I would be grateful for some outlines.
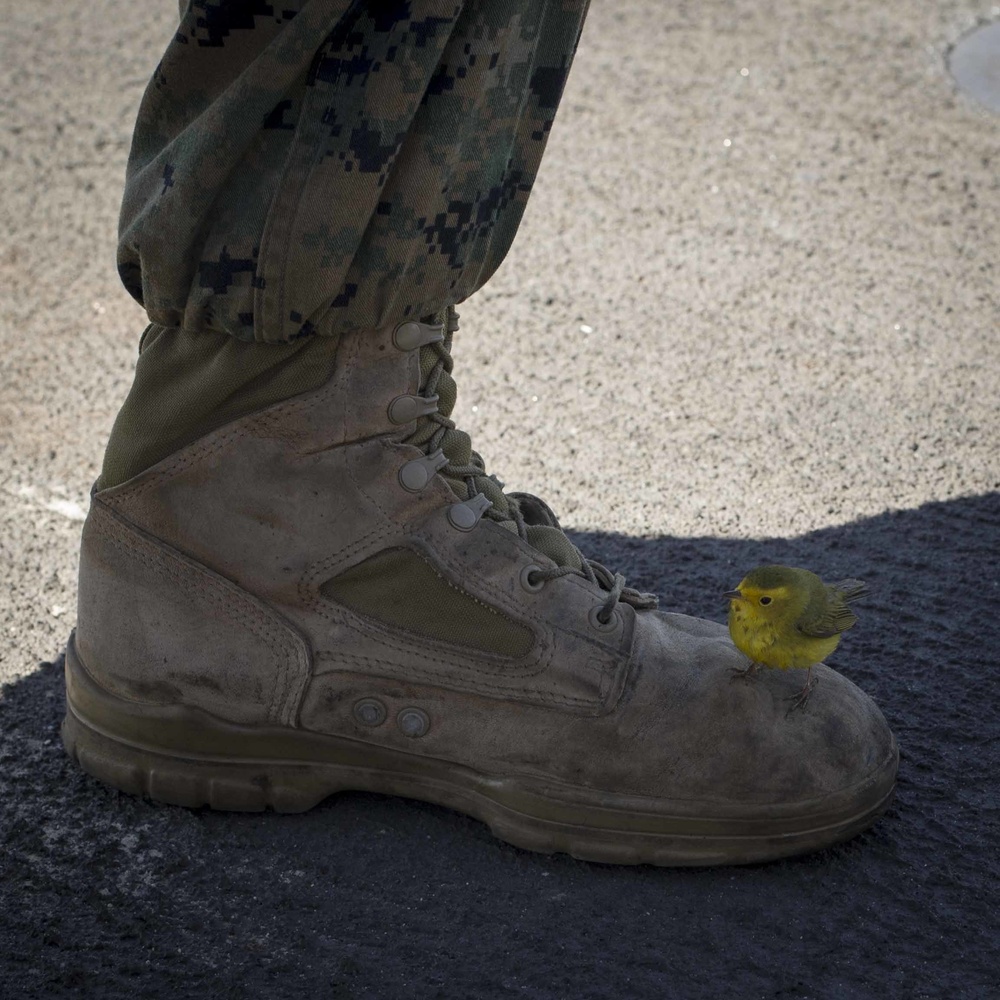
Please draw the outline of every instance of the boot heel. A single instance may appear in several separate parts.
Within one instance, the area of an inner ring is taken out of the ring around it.
[[[211,807],[218,810],[300,812],[310,809],[329,795],[355,787],[358,752],[337,741],[285,729],[246,728],[215,719],[198,710],[175,706],[142,705],[122,700],[100,686],[81,661],[72,635],[65,654],[67,711],[60,730],[66,751],[89,775],[124,792],[187,808]],[[318,753],[314,742],[323,744]]]
[[[272,762],[227,762],[178,757],[132,746],[101,733],[76,716],[70,707],[62,723],[61,734],[66,751],[91,776],[121,791],[166,804],[194,808],[206,806],[219,810],[240,811],[261,811],[269,807],[278,812],[304,812],[328,796],[344,789],[343,783],[321,766],[287,764]]]

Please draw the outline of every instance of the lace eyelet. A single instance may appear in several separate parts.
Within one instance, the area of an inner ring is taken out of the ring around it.
[[[544,586],[546,580],[532,580],[532,575],[541,571],[541,567],[533,564],[522,568],[519,579],[521,585],[524,590],[530,593],[535,593],[541,590]]]
[[[619,616],[616,611],[612,611],[610,616],[607,621],[602,621],[601,616],[602,606],[594,606],[590,611],[588,615],[589,624],[598,632],[607,633],[617,630],[619,623]]]

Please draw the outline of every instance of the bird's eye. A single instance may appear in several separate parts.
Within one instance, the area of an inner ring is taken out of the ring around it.
[[[763,596],[759,598],[759,603],[763,606],[767,606],[772,602],[772,598],[769,596]]]

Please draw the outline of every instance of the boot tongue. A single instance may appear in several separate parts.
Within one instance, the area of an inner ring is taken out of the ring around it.
[[[527,493],[516,492],[508,495],[508,501],[516,503],[526,528],[526,540],[535,548],[547,556],[560,566],[568,566],[583,572],[582,554],[569,540],[563,532],[555,513],[542,499]]]
[[[583,568],[579,552],[562,531],[558,528],[546,525],[527,525],[527,540],[530,545],[547,556],[560,566],[568,566],[581,572]]]

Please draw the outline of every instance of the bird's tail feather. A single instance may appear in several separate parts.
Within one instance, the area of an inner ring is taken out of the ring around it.
[[[868,585],[862,581],[855,579],[848,578],[835,583],[831,586],[840,593],[844,600],[848,602],[866,597],[870,595],[870,589]]]

